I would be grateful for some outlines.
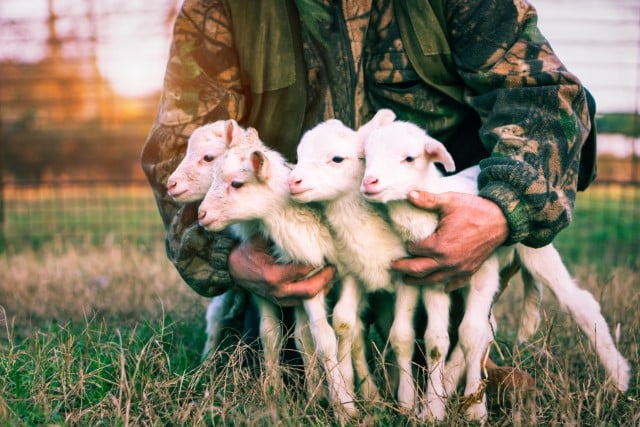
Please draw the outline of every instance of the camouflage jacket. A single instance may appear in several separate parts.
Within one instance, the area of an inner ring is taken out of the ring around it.
[[[522,242],[533,247],[547,244],[570,222],[579,175],[581,151],[591,126],[585,92],[579,80],[564,67],[538,29],[536,11],[524,0],[345,0],[259,0],[186,0],[176,21],[160,109],[143,150],[142,165],[152,187],[167,233],[167,254],[187,283],[202,296],[213,296],[233,286],[227,267],[228,254],[234,243],[228,232],[207,233],[196,223],[196,204],[179,206],[166,195],[166,180],[183,156],[188,136],[199,124],[233,117],[243,125],[256,127],[264,141],[294,160],[295,146],[303,131],[327,118],[336,117],[356,128],[382,107],[392,108],[401,119],[415,121],[441,140],[452,153],[459,169],[479,162],[482,170],[479,180],[480,195],[497,203],[506,215],[510,229],[509,243]]]

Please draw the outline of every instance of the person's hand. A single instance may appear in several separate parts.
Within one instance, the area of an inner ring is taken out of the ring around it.
[[[471,275],[478,270],[481,265],[508,237],[509,229],[504,215],[498,205],[491,201],[474,195],[451,192],[439,194],[414,191],[408,195],[408,200],[416,206],[437,213],[439,217],[439,224],[434,234],[421,241],[408,243],[407,250],[412,257],[394,261],[392,268],[405,274],[404,282],[411,285],[425,285],[445,282],[447,292],[467,284]]]
[[[231,251],[228,262],[230,274],[238,286],[283,306],[290,306],[299,304],[302,300],[310,298],[322,291],[328,292],[333,284],[333,277],[336,269],[332,266],[327,266],[309,277],[306,277],[315,270],[312,266],[298,264],[278,264],[270,253],[268,243],[261,238],[255,237],[241,244]]]

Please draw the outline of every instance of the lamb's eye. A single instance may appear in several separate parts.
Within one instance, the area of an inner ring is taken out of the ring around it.
[[[344,158],[339,156],[334,156],[332,159],[333,162],[336,163],[340,163],[344,161]]]
[[[412,156],[406,156],[404,160],[409,163],[411,163],[415,161],[415,158]]]
[[[236,189],[243,187],[244,183],[245,182],[239,181],[235,181],[235,180],[231,182],[231,186]]]
[[[216,158],[212,155],[208,154],[206,156],[205,154],[203,158],[205,162],[211,162]]]

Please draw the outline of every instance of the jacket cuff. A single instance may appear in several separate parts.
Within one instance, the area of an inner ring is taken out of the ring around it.
[[[529,218],[525,204],[520,199],[517,191],[507,184],[494,182],[485,186],[480,190],[479,195],[484,198],[492,201],[498,205],[501,209],[506,218],[509,229],[509,235],[504,244],[506,246],[518,243],[525,239],[530,233]]]

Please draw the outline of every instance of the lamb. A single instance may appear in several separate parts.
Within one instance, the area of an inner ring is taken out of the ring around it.
[[[363,197],[359,190],[364,173],[363,154],[363,141],[368,133],[393,121],[396,116],[389,110],[380,110],[373,119],[355,132],[337,120],[330,120],[305,133],[298,147],[298,164],[290,176],[290,189],[296,200],[324,202],[327,219],[337,235],[343,238],[337,246],[345,249],[339,254],[361,280],[366,291],[371,292],[381,287],[396,291],[395,318],[389,334],[389,340],[394,351],[400,371],[400,380],[398,388],[398,400],[401,407],[408,409],[415,407],[415,386],[412,373],[412,360],[415,335],[413,328],[413,314],[417,306],[419,288],[404,285],[398,274],[391,271],[390,266],[393,260],[407,256],[402,238]],[[439,419],[444,418],[444,358],[449,347],[448,331],[449,297],[443,292],[426,288],[424,300],[429,310],[429,323],[427,332],[428,354],[431,350],[432,362],[429,367],[433,370],[427,392],[428,404],[423,414]],[[494,285],[493,290],[487,285],[483,300],[477,296],[478,306],[486,308],[484,314],[488,317],[492,299],[499,282],[497,267],[487,267],[477,275],[479,282]],[[479,344],[473,343],[473,366],[477,366],[477,376],[470,375],[469,380],[475,392],[481,381],[481,360],[490,338],[491,331],[487,324],[487,330],[478,336]]]
[[[241,240],[245,240],[258,233],[274,242],[274,249],[280,262],[297,262],[319,267],[330,263],[339,266],[332,236],[318,212],[306,206],[290,201],[287,179],[291,167],[279,153],[266,147],[259,139],[256,131],[250,128],[244,138],[234,135],[234,139],[223,156],[215,162],[211,186],[200,205],[198,216],[201,225],[210,230],[221,230],[229,225]],[[329,323],[324,293],[321,292],[295,309],[295,330],[303,357],[315,350],[327,376],[329,396],[338,416],[355,416],[358,412],[353,400],[353,385],[346,381],[340,371],[337,356],[337,336]],[[253,295],[261,314],[260,333],[265,353],[265,361],[268,372],[279,378],[279,354],[282,344],[279,320],[279,307],[263,298]],[[304,361],[308,368],[312,361],[308,359]],[[313,339],[308,338],[307,327]]]
[[[477,186],[459,185],[457,177],[443,177],[433,164],[440,161],[448,171],[454,168],[453,162],[443,145],[429,136],[416,125],[400,121],[396,121],[371,131],[365,143],[366,172],[362,182],[362,190],[368,199],[386,203],[392,220],[405,240],[418,240],[427,236],[434,228],[437,220],[434,215],[412,206],[405,199],[410,190],[423,190],[433,192],[456,191],[477,194]],[[617,389],[623,392],[627,390],[630,375],[628,362],[617,350],[598,304],[590,293],[578,287],[571,278],[558,253],[551,244],[537,249],[518,244],[496,251],[501,267],[512,262],[516,255],[523,266],[525,283],[540,282],[552,291],[563,308],[569,312],[595,348],[611,381]],[[468,350],[468,339],[474,335],[473,324],[466,321],[468,313],[474,308],[468,306],[460,332],[460,342],[462,350]],[[537,324],[521,326],[521,336],[525,336],[535,331]],[[476,318],[473,323],[488,325],[487,316]],[[468,381],[465,396],[475,392]],[[415,233],[421,223],[425,224],[424,233]],[[467,365],[467,375],[479,367]],[[536,315],[530,315],[530,321],[536,322]],[[471,290],[473,294],[474,282],[472,278]]]
[[[401,283],[401,277],[389,269],[393,260],[407,256],[403,242],[372,204],[366,202],[359,192],[359,187],[364,171],[362,145],[356,132],[335,118],[321,123],[304,134],[297,148],[298,163],[289,176],[289,187],[292,199],[304,203],[320,203],[324,209],[324,215],[335,237],[338,254],[343,263],[358,280],[357,286],[341,296],[333,311],[333,323],[344,349],[352,346],[360,348],[364,347],[363,328],[360,314],[366,306],[367,295],[377,291],[387,291],[392,299],[397,286]],[[365,359],[355,354],[353,364],[360,381],[363,381],[364,394],[372,398],[378,397],[378,391]],[[399,397],[405,406],[413,405],[413,388]],[[375,117],[362,128],[366,129],[386,120],[383,114]]]
[[[226,150],[227,146],[235,135],[244,132],[235,120],[220,120],[201,126],[194,130],[189,138],[185,155],[167,181],[167,192],[176,202],[183,203],[201,202],[211,185],[214,160],[221,156]],[[234,288],[218,296],[212,298],[206,312],[206,329],[207,337],[202,354],[203,359],[214,349],[218,346],[221,337],[221,333],[226,323],[233,318],[245,308],[246,292]]]

